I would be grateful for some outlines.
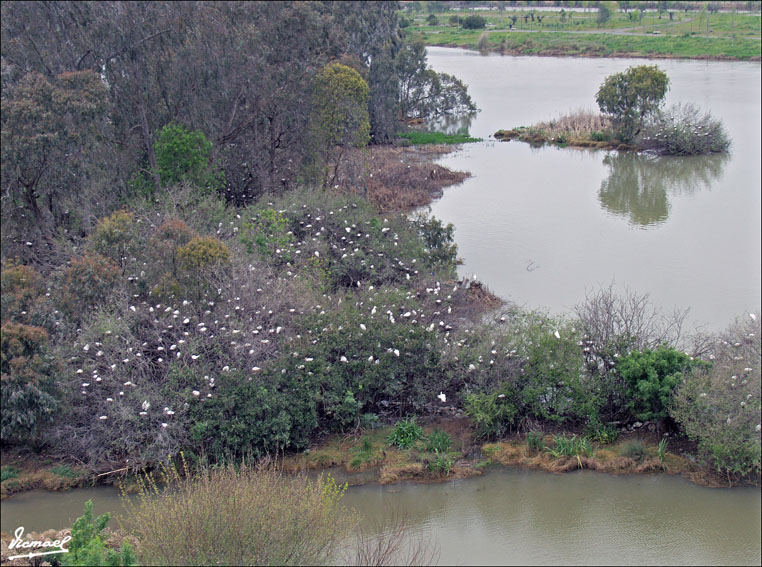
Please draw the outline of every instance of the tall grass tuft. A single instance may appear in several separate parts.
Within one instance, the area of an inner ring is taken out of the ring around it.
[[[533,125],[530,130],[536,131],[548,138],[564,138],[568,139],[577,138],[598,138],[609,139],[607,133],[611,127],[610,119],[597,112],[581,109],[561,116],[555,119]]]
[[[668,442],[666,438],[664,438],[657,444],[657,453],[660,465],[662,468],[666,468],[664,464]]]
[[[591,443],[587,438],[574,435],[568,437],[565,435],[554,435],[553,439],[554,443],[554,447],[548,447],[544,450],[556,458],[566,456],[580,457],[582,456],[589,457],[593,455],[593,449]]]
[[[533,430],[528,432],[526,438],[529,449],[537,453],[541,452],[545,449],[544,436],[542,431]]]
[[[238,467],[228,466],[203,470],[191,476],[186,469],[182,473],[172,466],[164,468],[159,480],[149,475],[141,479],[137,501],[124,498],[127,514],[122,527],[139,539],[138,555],[141,564],[164,565],[277,565],[324,564],[330,559],[347,536],[354,521],[353,514],[338,504],[346,487],[337,485],[331,477],[312,480],[302,477],[283,477],[278,471],[262,468],[253,468],[244,464]],[[168,485],[160,491],[159,483]]]

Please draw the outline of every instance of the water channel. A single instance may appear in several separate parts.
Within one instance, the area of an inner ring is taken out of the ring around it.
[[[371,530],[383,525],[394,512],[407,516],[414,538],[430,538],[439,552],[439,564],[482,565],[598,564],[606,565],[664,564],[687,565],[752,565],[760,563],[760,492],[759,488],[708,489],[679,478],[663,475],[615,476],[587,471],[557,475],[517,469],[494,468],[481,477],[436,484],[363,485],[349,488],[343,502],[361,512],[365,525]],[[85,500],[94,499],[94,513],[122,513],[119,491],[110,487],[93,487],[58,493],[31,490],[2,501],[2,530],[10,534],[21,524],[28,530],[70,527],[75,518],[83,513]]]
[[[431,67],[463,79],[480,111],[469,123],[470,134],[485,141],[466,145],[439,161],[444,166],[473,173],[462,185],[445,189],[444,196],[430,207],[434,216],[454,224],[463,277],[474,274],[499,296],[523,306],[562,315],[584,300],[586,292],[611,284],[620,292],[626,288],[649,296],[653,304],[663,310],[690,308],[689,325],[720,331],[737,317],[759,309],[761,292],[761,167],[761,68],[758,62],[520,57],[481,54],[467,50],[430,47],[428,51]],[[656,64],[671,78],[666,104],[692,102],[723,121],[732,141],[731,154],[696,157],[653,157],[604,151],[551,147],[533,148],[522,142],[497,142],[489,137],[497,130],[531,125],[581,108],[597,111],[593,97],[606,76],[642,64]]]

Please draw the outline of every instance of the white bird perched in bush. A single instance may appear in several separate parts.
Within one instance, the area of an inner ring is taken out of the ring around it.
[[[439,398],[442,403],[445,403],[446,401],[446,396],[441,390],[440,393],[437,397]]]

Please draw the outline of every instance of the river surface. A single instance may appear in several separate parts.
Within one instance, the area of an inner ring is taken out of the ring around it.
[[[419,537],[431,540],[439,551],[440,565],[538,565],[542,564],[615,565],[669,564],[682,565],[760,565],[760,490],[756,488],[712,489],[698,486],[679,478],[665,475],[615,476],[587,471],[557,475],[541,472],[495,467],[481,477],[435,484],[366,485],[348,488],[343,502],[361,512],[365,528],[376,531],[395,513],[407,516],[413,540]],[[2,530],[10,534],[21,524],[28,530],[69,527],[83,511],[85,500],[93,500],[95,514],[123,512],[118,490],[110,487],[94,487],[59,493],[32,490],[2,501]]]
[[[443,197],[431,206],[432,215],[455,226],[455,240],[464,263],[459,270],[461,276],[475,275],[500,297],[531,309],[542,309],[554,314],[566,314],[585,299],[586,292],[613,284],[616,290],[649,294],[652,304],[665,311],[690,308],[689,325],[720,331],[738,317],[760,309],[761,283],[761,92],[761,65],[757,62],[571,58],[502,56],[458,49],[429,47],[429,64],[438,71],[453,74],[465,82],[480,111],[468,124],[471,135],[486,141],[467,145],[439,161],[443,166],[473,174],[463,184],[446,189]],[[490,136],[499,129],[528,126],[581,108],[596,111],[594,96],[605,77],[634,65],[657,64],[671,79],[665,105],[692,102],[723,121],[732,141],[731,154],[695,157],[651,157],[629,153],[551,147],[533,148],[522,142],[497,142]]]

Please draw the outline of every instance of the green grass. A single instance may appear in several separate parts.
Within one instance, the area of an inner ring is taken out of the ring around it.
[[[593,449],[591,443],[587,438],[574,435],[568,437],[565,435],[554,435],[554,446],[545,448],[546,452],[556,458],[564,456],[570,456],[577,457],[584,456],[589,457],[593,455]]]
[[[0,482],[15,478],[18,476],[19,470],[12,466],[5,466],[0,469]]]
[[[630,458],[635,461],[641,461],[646,455],[646,446],[641,442],[636,440],[627,443],[621,447],[620,452],[621,455]]]
[[[687,58],[717,57],[746,60],[760,57],[762,50],[759,38],[762,32],[759,14],[712,14],[675,11],[673,23],[665,13],[660,21],[657,14],[647,13],[641,21],[631,21],[621,12],[613,12],[611,21],[599,28],[595,22],[596,10],[585,13],[575,13],[571,19],[561,24],[559,12],[547,12],[541,23],[529,21],[526,25],[521,12],[517,12],[518,19],[513,31],[508,30],[511,12],[481,14],[486,16],[490,50],[500,50],[501,42],[506,53],[529,55],[614,56],[669,56]],[[439,17],[440,25],[428,26],[419,15],[406,30],[409,37],[420,39],[428,45],[453,46],[476,49],[479,37],[485,30],[467,30],[452,26],[447,21],[453,13],[464,17],[468,11],[446,12]],[[616,29],[630,29],[629,33],[650,34],[646,35],[614,35],[600,32]]]
[[[57,465],[59,466],[51,467],[50,471],[59,476],[72,479],[76,478],[80,475],[75,471],[68,465]]]
[[[466,134],[447,134],[439,132],[424,132],[414,131],[400,134],[399,137],[406,139],[412,145],[447,144],[458,144],[482,141],[482,138],[474,138]]]

